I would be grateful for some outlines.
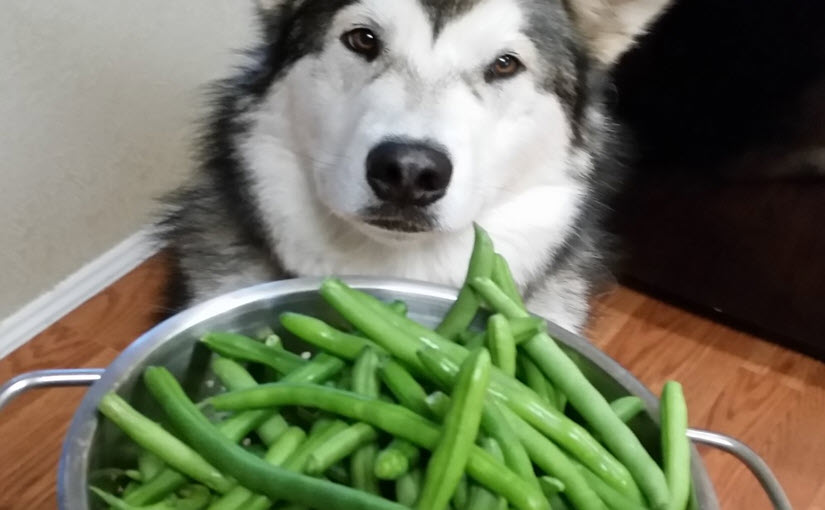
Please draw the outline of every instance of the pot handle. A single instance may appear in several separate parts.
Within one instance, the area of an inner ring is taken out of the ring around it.
[[[0,411],[15,398],[28,390],[45,387],[65,387],[90,386],[101,378],[106,369],[64,369],[60,370],[43,370],[26,373],[13,378],[0,387]]]
[[[767,494],[776,510],[792,510],[791,504],[779,482],[765,461],[754,451],[739,440],[726,435],[699,429],[688,429],[688,437],[694,442],[725,451],[737,457],[756,477]]]

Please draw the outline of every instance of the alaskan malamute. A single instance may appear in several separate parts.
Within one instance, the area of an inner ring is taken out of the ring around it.
[[[472,243],[474,221],[486,229],[508,262],[533,311],[577,332],[588,318],[588,299],[602,263],[599,205],[616,179],[614,144],[616,132],[601,102],[608,69],[669,0],[258,0],[261,45],[249,52],[242,71],[217,86],[216,100],[202,137],[200,169],[187,185],[171,196],[158,233],[167,244],[176,263],[175,294],[179,306],[262,281],[305,275],[376,275],[412,278],[457,286],[463,279]]]

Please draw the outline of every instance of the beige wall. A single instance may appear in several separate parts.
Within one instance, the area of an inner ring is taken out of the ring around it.
[[[252,35],[250,0],[50,0],[44,1],[6,0],[0,18],[0,320],[139,229],[150,218],[154,198],[181,180],[191,166],[189,160],[192,123],[200,110],[204,82],[227,73],[236,49],[244,47]]]

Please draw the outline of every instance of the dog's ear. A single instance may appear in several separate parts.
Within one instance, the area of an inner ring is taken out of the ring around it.
[[[671,4],[673,0],[566,0],[573,19],[582,35],[592,57],[605,66],[611,66],[634,44],[636,40],[649,26]]]

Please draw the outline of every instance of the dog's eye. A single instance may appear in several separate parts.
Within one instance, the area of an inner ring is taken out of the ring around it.
[[[524,70],[524,66],[518,58],[510,54],[506,54],[498,57],[490,66],[487,71],[486,76],[488,81],[499,79],[503,79],[512,77]]]
[[[376,58],[380,49],[380,42],[377,36],[371,30],[364,28],[359,28],[348,32],[342,36],[342,41],[344,45],[352,51],[361,55],[369,61]]]

